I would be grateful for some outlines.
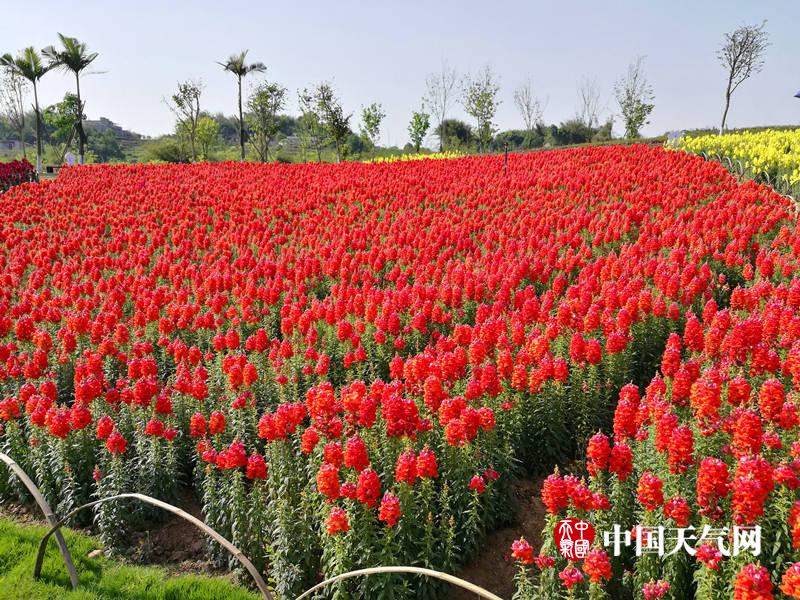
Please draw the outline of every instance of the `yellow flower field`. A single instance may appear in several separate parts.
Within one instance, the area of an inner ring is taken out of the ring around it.
[[[462,153],[449,151],[448,152],[426,153],[416,153],[396,155],[381,157],[377,157],[365,162],[374,163],[380,163],[404,161],[410,161],[428,159],[449,159],[461,157]]]
[[[677,147],[691,153],[698,154],[705,153],[709,158],[726,157],[735,162],[739,161],[743,170],[756,177],[761,176],[765,173],[769,175],[770,180],[777,180],[791,187],[800,185],[800,129],[781,131],[771,130],[691,137],[685,136],[678,142]]]

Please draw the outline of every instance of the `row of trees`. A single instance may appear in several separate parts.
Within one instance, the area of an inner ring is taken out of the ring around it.
[[[78,140],[80,162],[84,163],[86,136],[83,125],[85,105],[81,97],[80,84],[81,75],[97,58],[99,54],[89,51],[87,45],[74,38],[58,33],[61,47],[49,46],[43,49],[40,55],[33,46],[26,48],[15,57],[10,54],[0,55],[0,63],[9,73],[12,91],[10,97],[15,107],[12,112],[16,115],[16,122],[20,129],[24,129],[24,113],[23,103],[24,85],[29,84],[33,87],[37,146],[37,171],[41,171],[42,163],[42,115],[39,104],[37,85],[46,73],[53,69],[60,69],[74,74],[76,83],[74,130]]]
[[[426,91],[418,110],[413,111],[408,127],[411,144],[418,152],[432,125],[442,151],[453,139],[457,144],[470,139],[481,153],[495,147],[497,130],[495,119],[499,105],[499,80],[489,66],[459,78],[455,70],[443,64],[440,72],[426,76]],[[48,46],[39,53],[32,47],[25,48],[16,57],[9,54],[0,55],[0,65],[5,72],[0,98],[4,115],[24,143],[26,124],[25,95],[28,84],[32,87],[38,170],[42,167],[43,116],[38,97],[38,85],[46,73],[58,67],[75,76],[75,93],[66,95],[56,112],[71,122],[66,148],[77,137],[80,163],[84,162],[87,136],[84,130],[85,102],[81,96],[81,76],[99,55],[78,39],[58,34],[60,47]],[[243,80],[250,74],[266,72],[263,62],[248,62],[246,49],[218,64],[237,78],[238,118],[236,122],[240,159],[245,160],[248,142],[259,161],[270,160],[270,146],[279,130],[288,95],[287,89],[276,82],[263,81],[257,84],[247,98],[243,98]],[[610,136],[611,118],[601,125],[601,94],[596,80],[584,80],[578,87],[578,107],[575,117],[557,128],[544,126],[543,115],[545,104],[536,97],[531,82],[527,80],[513,92],[513,101],[523,121],[522,147],[530,147],[543,140],[588,139]],[[323,148],[333,148],[339,161],[347,149],[345,142],[353,135],[350,125],[353,113],[347,113],[329,81],[319,83],[298,91],[299,117],[297,121],[304,151],[313,150],[321,161]],[[727,73],[724,110],[720,130],[724,131],[733,93],[746,80],[763,68],[765,51],[769,44],[764,22],[756,26],[744,26],[726,34],[718,56]],[[192,162],[208,155],[209,147],[219,135],[218,122],[201,112],[202,81],[187,80],[178,84],[177,90],[166,102],[177,118],[177,135],[188,140]],[[626,74],[616,81],[613,88],[626,138],[638,138],[654,107],[654,95],[643,68],[643,56],[629,64]],[[361,147],[374,150],[377,146],[385,113],[379,102],[362,107],[359,137]],[[448,117],[455,103],[459,103],[475,123],[469,126]],[[513,130],[505,137],[516,138]]]

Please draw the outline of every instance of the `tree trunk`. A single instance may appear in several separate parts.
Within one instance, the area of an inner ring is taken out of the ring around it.
[[[37,150],[36,167],[37,175],[41,172],[42,166],[42,147],[41,124],[41,118],[38,99],[38,95],[36,83],[34,80],[33,85],[35,104],[36,132],[36,140]]]
[[[243,117],[242,98],[242,81],[241,74],[238,78],[238,98],[239,120],[239,133],[240,141],[241,161],[245,161],[245,141]]]
[[[731,89],[732,81],[732,74],[731,74],[727,85],[725,99],[725,107],[722,118],[719,135],[723,135],[725,127],[730,104],[731,95],[732,95]]]
[[[80,89],[79,74],[76,72],[76,83],[78,106],[78,117],[76,123],[76,127],[78,136],[79,152],[79,164],[83,165],[85,161],[84,132],[82,124],[83,116],[83,105],[81,99]]]

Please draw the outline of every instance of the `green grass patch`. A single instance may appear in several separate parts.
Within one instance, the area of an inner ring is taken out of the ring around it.
[[[93,559],[87,556],[89,552],[101,547],[99,542],[90,536],[66,529],[62,530],[76,566],[80,582],[77,591],[71,591],[68,574],[54,538],[49,541],[43,565],[41,580],[35,581],[32,576],[38,545],[47,529],[37,526],[24,526],[4,517],[0,517],[0,599],[29,600],[143,600],[257,600],[258,596],[224,579],[192,575],[171,575],[164,569],[156,567],[142,567],[125,565],[104,557]]]

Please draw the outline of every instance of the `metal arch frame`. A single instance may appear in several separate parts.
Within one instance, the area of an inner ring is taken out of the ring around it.
[[[265,600],[275,600],[259,572],[244,554],[225,538],[199,519],[172,505],[143,494],[133,493],[125,493],[94,501],[75,508],[58,521],[49,505],[35,484],[15,461],[9,456],[0,452],[0,460],[7,465],[26,487],[33,496],[51,527],[41,540],[37,554],[33,575],[36,580],[40,577],[47,544],[51,536],[55,536],[69,574],[72,588],[77,589],[79,581],[74,563],[60,529],[70,517],[82,510],[108,501],[126,498],[136,499],[168,511],[190,522],[210,536],[232,554],[249,572]],[[329,578],[317,584],[299,596],[296,600],[302,600],[321,588],[339,581],[360,576],[387,573],[401,573],[423,575],[444,581],[473,593],[487,600],[503,600],[500,597],[476,585],[455,576],[425,568],[401,566],[387,566],[362,569],[348,572]]]
[[[32,480],[12,458],[6,454],[0,452],[0,460],[7,465],[16,476],[25,486],[32,495],[42,511],[49,525],[55,528],[59,523],[48,503]],[[77,589],[79,581],[76,569],[66,543],[60,530],[55,530],[56,538],[59,548],[69,574],[70,581],[73,589]]]
[[[190,522],[210,536],[227,550],[245,567],[252,577],[265,600],[274,600],[259,572],[246,556],[228,540],[202,521],[177,507],[146,495],[137,493],[125,493],[94,501],[78,507],[68,513],[57,522],[52,523],[52,527],[41,540],[38,551],[34,571],[34,578],[39,579],[47,543],[51,535],[55,534],[60,538],[60,529],[69,518],[81,510],[109,501],[126,498],[136,499],[168,511]]]
[[[335,582],[363,575],[368,575],[386,573],[407,573],[424,575],[445,581],[451,584],[469,591],[487,600],[503,600],[500,597],[476,585],[449,574],[436,571],[429,569],[417,567],[397,566],[392,566],[388,567],[376,567],[363,569],[347,572],[325,580],[319,583],[302,594],[295,600],[302,600],[309,597],[312,593],[323,587]]]

